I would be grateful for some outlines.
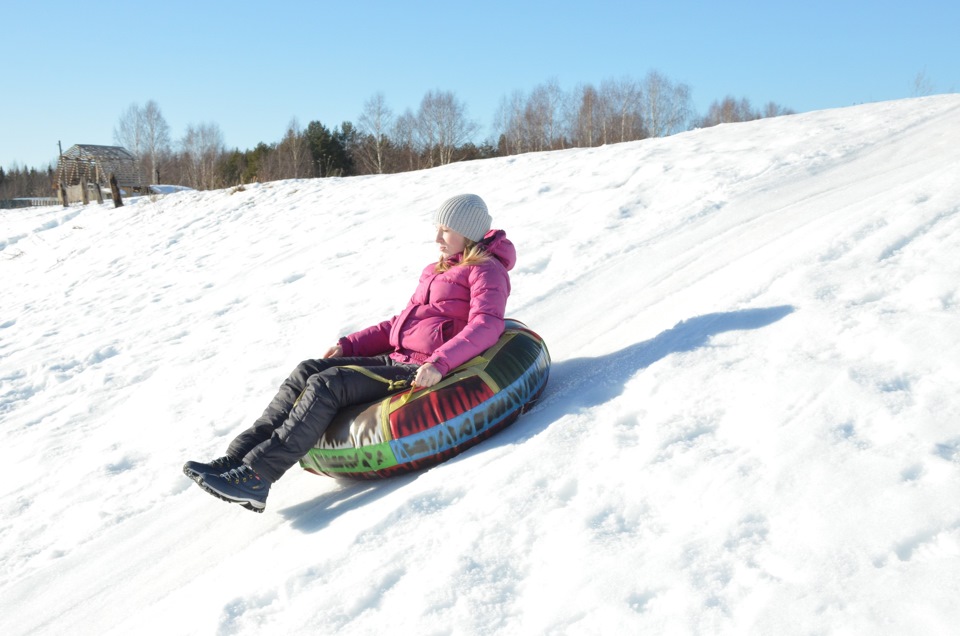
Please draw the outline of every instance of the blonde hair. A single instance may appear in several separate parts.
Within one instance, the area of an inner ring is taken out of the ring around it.
[[[477,265],[486,261],[490,258],[489,253],[478,243],[470,239],[466,239],[466,244],[458,263],[452,263],[445,257],[441,257],[435,268],[435,273],[441,273],[447,271],[455,266],[466,266]]]

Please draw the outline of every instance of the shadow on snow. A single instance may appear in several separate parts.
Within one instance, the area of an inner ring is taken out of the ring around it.
[[[674,353],[690,352],[708,345],[711,337],[724,332],[762,328],[780,320],[794,311],[794,307],[787,305],[775,307],[739,310],[731,312],[707,314],[682,321],[649,340],[631,345],[617,352],[593,358],[577,358],[553,363],[548,386],[538,405],[527,414],[540,423],[538,431],[565,415],[600,405],[620,395],[628,381],[638,372]]]
[[[794,306],[780,306],[707,314],[682,321],[649,340],[631,345],[614,353],[590,358],[578,358],[556,362],[552,366],[548,385],[538,404],[515,424],[465,453],[479,452],[497,446],[521,442],[532,437],[566,415],[580,412],[612,400],[622,393],[627,382],[638,372],[674,353],[690,352],[708,345],[711,337],[724,332],[762,328],[776,322],[795,311]],[[279,512],[291,520],[293,527],[309,533],[321,530],[341,513],[356,509],[392,493],[415,479],[418,472],[382,480],[364,481],[337,481],[339,488],[322,494],[309,501],[283,509]]]

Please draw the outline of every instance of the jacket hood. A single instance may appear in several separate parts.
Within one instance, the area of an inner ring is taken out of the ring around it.
[[[503,265],[508,272],[514,267],[516,261],[516,250],[514,245],[506,236],[505,231],[497,229],[490,229],[481,242],[485,247],[485,250],[491,255],[497,258]]]

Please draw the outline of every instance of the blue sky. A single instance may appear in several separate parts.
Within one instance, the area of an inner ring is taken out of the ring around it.
[[[772,101],[800,112],[915,96],[914,81],[921,72],[936,93],[960,91],[960,4],[941,0],[797,2],[663,2],[594,0],[590,2],[488,1],[484,3],[274,0],[270,2],[204,0],[146,3],[106,0],[93,3],[34,0],[4,0],[0,12],[0,60],[4,61],[0,90],[0,166],[43,166],[56,159],[58,139],[65,149],[76,143],[113,144],[113,131],[122,113],[132,104],[156,100],[177,141],[191,124],[216,123],[230,148],[277,142],[295,116],[303,127],[314,119],[332,127],[346,120],[356,122],[366,100],[379,91],[396,114],[415,109],[429,90],[451,91],[466,104],[469,116],[481,125],[478,141],[492,134],[491,125],[500,100],[517,90],[527,91],[555,77],[566,92],[581,84],[625,77],[642,78],[650,69],[690,86],[695,109],[703,114],[712,102],[726,96],[747,97],[757,108]]]

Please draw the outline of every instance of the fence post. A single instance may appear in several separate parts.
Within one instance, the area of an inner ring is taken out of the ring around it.
[[[123,202],[121,196],[120,191],[115,174],[111,172],[109,179],[111,190],[113,200],[115,208],[123,206]]]

